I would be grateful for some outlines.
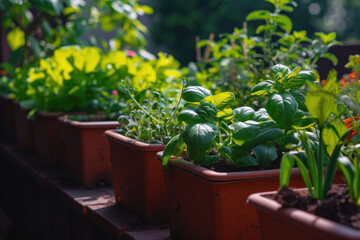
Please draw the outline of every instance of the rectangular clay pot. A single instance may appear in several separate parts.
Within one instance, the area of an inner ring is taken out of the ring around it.
[[[31,120],[27,119],[27,116],[29,112],[29,110],[25,110],[21,108],[17,101],[14,101],[14,109],[16,136],[16,141],[18,146],[24,151],[29,152],[33,152],[34,150],[34,122]]]
[[[179,158],[171,159],[168,169],[164,171],[165,175],[166,190],[168,196],[170,229],[171,235],[174,239],[205,239],[212,240],[235,239],[261,239],[257,214],[255,210],[246,205],[246,200],[249,195],[256,192],[277,189],[279,185],[279,169],[242,172],[221,173],[213,171],[203,167],[196,166],[192,163]],[[304,185],[298,169],[293,169],[290,185],[293,187],[303,187]]]
[[[0,139],[7,141],[15,141],[16,136],[15,129],[14,110],[13,99],[6,95],[0,95]]]
[[[124,206],[136,214],[143,217],[149,223],[154,223],[167,220],[166,197],[165,190],[164,177],[161,162],[155,158],[157,152],[164,150],[165,145],[159,144],[148,144],[133,140],[113,131],[106,131],[105,135],[109,140],[110,145],[113,179],[113,184],[116,201]]]
[[[59,124],[57,117],[64,115],[60,113],[52,113],[38,112],[35,119],[34,124],[35,151],[36,155],[38,161],[45,165],[49,167],[61,167],[62,149],[60,137]]]
[[[119,126],[118,121],[103,121],[85,122],[73,121],[65,116],[59,118],[61,138],[62,138],[62,144],[64,148],[63,155],[64,153],[64,169],[70,178],[83,185],[90,187],[95,185],[100,180],[104,180],[111,184],[112,180],[111,172],[110,149],[107,139],[103,136],[106,130],[113,129]]]
[[[271,192],[257,193],[249,196],[248,203],[256,208],[259,218],[261,231],[263,239],[272,239],[311,240],[328,240],[332,239],[351,240],[360,239],[360,231],[356,230],[344,225],[339,224],[330,220],[323,218],[295,208],[284,208],[276,201],[266,198],[267,195],[275,194],[277,192]],[[300,191],[307,191],[307,189],[297,189]]]

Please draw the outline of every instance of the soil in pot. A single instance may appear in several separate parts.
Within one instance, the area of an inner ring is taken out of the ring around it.
[[[288,188],[281,188],[277,194],[268,197],[275,200],[280,203],[284,207],[290,207],[297,208],[324,218],[355,228],[360,229],[360,207],[359,207],[352,203],[347,186],[345,185],[332,185],[331,189],[327,193],[325,198],[326,199],[322,201],[315,199],[309,195],[307,191],[294,191]]]

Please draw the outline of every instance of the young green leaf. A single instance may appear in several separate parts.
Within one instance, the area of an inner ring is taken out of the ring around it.
[[[258,20],[265,20],[269,18],[271,14],[269,11],[263,10],[256,10],[258,11],[254,11],[247,15],[246,19],[247,21]]]
[[[269,167],[273,161],[277,159],[277,151],[275,145],[272,143],[266,143],[264,144],[260,144],[251,149],[253,150],[252,151],[256,157],[256,158],[258,161],[261,168],[265,169],[269,168]]]
[[[285,153],[287,154],[284,154],[281,160],[280,169],[280,187],[284,187],[289,185],[290,175],[291,177],[291,171],[294,165],[294,159],[291,154]]]
[[[252,119],[253,115],[254,117],[255,112],[251,107],[243,106],[244,107],[240,107],[233,110],[234,118],[234,122],[244,122],[248,120]]]
[[[243,167],[251,166],[255,166],[259,165],[259,164],[258,160],[252,157],[248,156],[242,156],[244,157],[233,159],[233,161],[234,165],[240,168]]]
[[[289,129],[292,124],[298,109],[298,104],[294,97],[289,93],[275,93],[277,94],[273,94],[267,102],[265,106],[265,107],[267,111],[271,117],[280,127],[285,129]]]
[[[270,68],[270,72],[269,73],[270,77],[276,81],[277,80],[288,75],[291,71],[290,70],[287,66],[280,64],[278,64]]]
[[[182,134],[178,134],[170,140],[167,144],[163,153],[162,161],[162,165],[166,167],[167,166],[172,155],[179,156],[181,155],[185,148],[185,144],[183,140]]]
[[[182,96],[185,101],[192,102],[199,102],[203,100],[205,98],[212,95],[210,91],[208,89],[198,86],[188,86],[190,87],[186,87],[184,91]]]
[[[235,99],[235,95],[229,92],[225,92],[223,93],[219,93],[215,95],[206,97],[201,101],[207,101],[212,103],[217,109],[221,110],[229,106],[229,104],[233,102]]]
[[[185,130],[183,134],[183,138],[187,146],[187,153],[190,159],[194,160],[197,165],[199,160],[200,161],[204,159],[208,153],[213,142],[215,138],[219,132],[218,128],[213,124],[207,123],[196,124],[191,126]]]
[[[204,122],[203,118],[195,111],[191,109],[186,109],[182,111],[181,111],[178,116],[178,120],[181,121],[186,122],[184,123],[191,124],[200,123]]]
[[[274,83],[275,82],[271,80],[267,80],[265,81],[260,83],[255,86],[251,89],[251,95],[263,95],[268,93],[272,87]]]

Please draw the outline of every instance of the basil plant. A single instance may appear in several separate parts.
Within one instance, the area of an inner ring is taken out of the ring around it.
[[[185,123],[187,127],[184,131],[173,137],[167,145],[163,155],[163,165],[167,166],[171,155],[181,156],[185,149],[188,157],[197,165],[207,166],[219,161],[220,157],[228,159],[230,163],[238,167],[253,166],[260,166],[260,168],[268,168],[274,160],[278,158],[275,142],[283,136],[283,132],[273,120],[272,121],[264,108],[257,111],[245,106],[234,109],[230,107],[235,98],[233,93],[225,92],[212,95],[209,90],[199,86],[189,86],[184,90],[182,98],[186,101],[185,109],[180,112],[178,116],[178,120]],[[254,153],[250,156],[250,152]]]

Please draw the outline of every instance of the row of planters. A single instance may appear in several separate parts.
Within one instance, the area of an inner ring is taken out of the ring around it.
[[[0,91],[11,96],[2,98],[8,105],[0,105],[2,120],[2,132],[9,132],[6,137],[11,136],[11,129],[16,129],[18,146],[27,151],[34,149],[39,162],[48,166],[63,169],[72,179],[85,186],[93,186],[100,180],[113,181],[116,200],[149,222],[169,221],[172,238],[181,239],[257,239],[261,238],[259,222],[255,209],[245,203],[251,193],[275,190],[279,186],[308,187],[309,195],[323,200],[333,181],[343,183],[343,174],[336,170],[339,164],[349,185],[350,199],[344,201],[357,203],[358,185],[357,138],[359,103],[357,82],[359,78],[359,56],[352,56],[347,67],[354,71],[337,83],[337,72],[331,71],[326,80],[320,80],[314,68],[318,59],[324,56],[336,63],[336,57],[326,52],[328,48],[337,43],[335,34],[318,33],[316,39],[310,40],[304,31],[293,33],[291,20],[281,11],[293,11],[288,0],[273,1],[274,12],[259,10],[248,15],[247,20],[265,20],[266,24],[259,26],[256,36],[248,36],[246,25],[218,42],[212,40],[199,42],[199,49],[206,46],[205,57],[199,56],[199,64],[182,69],[174,58],[160,53],[157,58],[130,51],[113,51],[103,54],[98,48],[73,46],[57,49],[51,57],[15,70],[7,70],[8,76],[1,79]],[[263,225],[261,231],[274,231],[275,227]],[[284,188],[276,199],[289,199],[281,196]],[[257,202],[250,196],[249,203]],[[260,215],[268,219],[268,213]],[[189,80],[180,76],[190,76]],[[291,203],[285,206],[296,206]]]

